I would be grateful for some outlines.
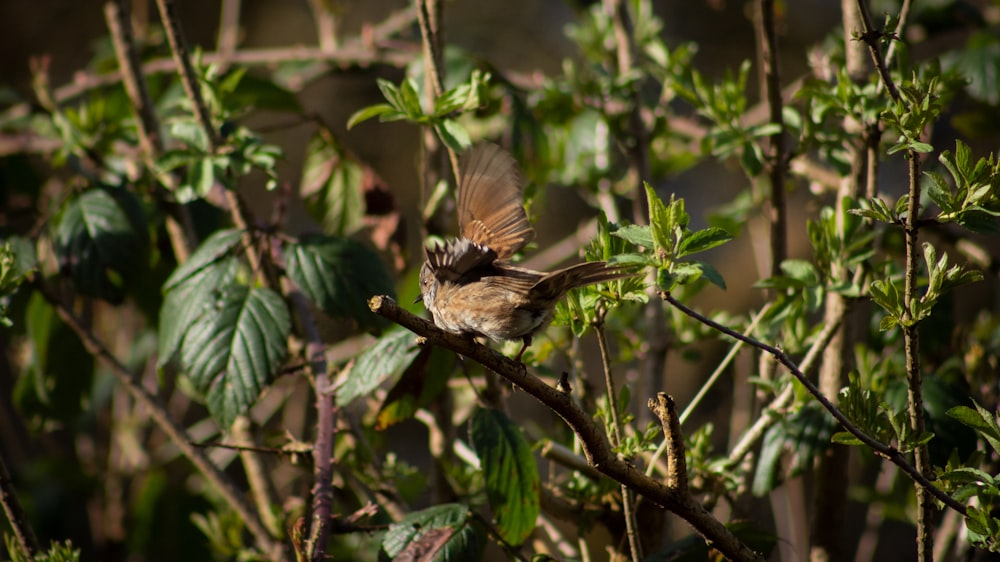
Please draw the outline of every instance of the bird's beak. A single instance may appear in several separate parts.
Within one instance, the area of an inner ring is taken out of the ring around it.
[[[420,303],[423,301],[423,296],[424,295],[420,294],[414,299],[413,304]]]

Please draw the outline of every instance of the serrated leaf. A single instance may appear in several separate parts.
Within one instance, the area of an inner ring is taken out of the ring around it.
[[[195,323],[187,330],[181,343],[179,356],[181,368],[185,371],[197,390],[205,396],[210,413],[223,428],[228,427],[237,416],[244,414],[274,377],[287,356],[287,339],[290,333],[290,319],[286,305],[278,293],[266,288],[251,288],[244,285],[230,285],[220,289],[214,303],[209,307],[203,307]]]
[[[236,229],[224,229],[216,232],[202,242],[196,251],[170,275],[163,287],[164,292],[168,292],[177,286],[186,282],[203,270],[217,265],[221,262],[228,260],[235,256],[237,246],[241,243],[243,231]]]
[[[147,243],[146,220],[138,200],[128,191],[99,188],[92,188],[69,201],[62,211],[55,234],[55,251],[61,270],[71,277],[77,290],[84,294],[101,298],[115,304],[123,300],[127,281],[134,275],[142,264]]]
[[[440,562],[457,562],[480,559],[485,545],[485,532],[470,516],[470,508],[461,504],[443,504],[410,514],[389,527],[382,542],[382,550],[390,560],[398,559],[405,551],[414,556],[413,560]],[[419,556],[408,550],[411,546],[419,543],[425,536],[434,535],[441,529],[452,531],[442,544],[433,543],[433,550],[423,552],[424,556]]]
[[[219,288],[227,287],[234,282],[239,266],[239,261],[235,256],[225,253],[215,254],[215,250],[221,250],[224,246],[221,236],[209,248],[207,240],[186,263],[175,271],[175,276],[184,267],[193,262],[200,252],[201,267],[187,271],[175,284],[169,286],[161,306],[157,333],[158,341],[158,357],[157,366],[161,368],[174,358],[188,330],[214,305]],[[211,255],[219,256],[214,260],[204,259]],[[207,246],[210,251],[202,252]]]
[[[336,400],[338,405],[345,406],[357,398],[370,393],[384,382],[396,380],[417,355],[419,350],[416,345],[414,333],[401,329],[396,329],[385,334],[372,346],[359,355],[344,379],[344,383],[338,390]]]
[[[316,133],[310,141],[307,147],[299,193],[305,200],[307,208],[312,216],[320,222],[325,232],[341,236],[351,234],[361,227],[365,211],[365,203],[362,188],[365,171],[363,165],[342,148],[330,132],[324,129]]]
[[[394,285],[390,274],[377,253],[360,243],[351,239],[324,235],[308,235],[302,237],[299,242],[287,245],[285,258],[288,276],[307,297],[332,316],[353,318],[364,330],[378,331],[389,325],[388,321],[370,311],[366,302],[372,295],[382,294],[395,297]]]
[[[533,455],[518,426],[497,409],[476,409],[470,424],[470,437],[474,448],[481,461],[488,500],[494,514],[498,533],[508,542],[515,545],[523,543],[535,529],[540,507],[539,499],[540,479]]]

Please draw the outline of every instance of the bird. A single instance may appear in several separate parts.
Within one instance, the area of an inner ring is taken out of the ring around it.
[[[535,233],[522,202],[522,176],[514,157],[496,144],[485,142],[471,147],[461,156],[457,197],[459,238],[424,246],[426,260],[420,269],[420,300],[431,313],[435,325],[448,332],[475,337],[484,337],[494,341],[521,340],[522,346],[517,356],[519,364],[533,336],[545,328],[553,318],[556,305],[571,289],[635,275],[634,270],[600,261],[584,262],[549,272],[537,271],[515,265],[509,260],[533,239]]]

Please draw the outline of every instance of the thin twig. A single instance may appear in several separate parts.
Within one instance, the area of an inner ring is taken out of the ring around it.
[[[420,46],[404,42],[393,42],[392,49],[381,48],[392,36],[410,27],[416,18],[416,12],[411,6],[395,12],[378,24],[365,29],[363,35],[344,42],[336,51],[326,52],[319,48],[299,46],[273,48],[245,49],[232,53],[206,52],[200,59],[205,63],[227,63],[251,66],[260,65],[277,65],[282,63],[299,61],[325,63],[310,71],[309,76],[314,77],[324,75],[332,67],[343,68],[385,65],[402,68],[413,61],[413,52]],[[97,74],[81,72],[75,75],[72,82],[55,88],[51,94],[56,103],[64,103],[96,89],[122,82],[122,72],[113,72]],[[140,74],[147,75],[177,72],[177,62],[171,58],[160,58],[151,60],[142,65]],[[30,114],[32,107],[29,103],[20,103],[10,107],[0,116],[0,120],[5,122],[22,118]]]
[[[426,81],[430,86],[427,93],[431,101],[442,94],[444,90],[443,42],[441,26],[443,5],[441,0],[415,0],[417,9],[417,17],[421,33],[424,58],[424,67],[427,79]],[[459,181],[459,163],[458,156],[450,146],[445,146],[454,176]],[[428,135],[433,135],[433,131],[428,131]],[[428,149],[429,155],[434,152]]]
[[[779,413],[785,410],[794,397],[794,385],[787,385],[782,391],[764,410],[752,426],[744,432],[741,438],[733,448],[724,464],[724,468],[730,468],[740,463],[743,459],[756,445],[770,427],[780,419]],[[845,318],[841,316],[826,323],[800,364],[799,369],[804,373],[808,373],[816,359],[820,357],[830,340],[836,333]]]
[[[616,448],[622,444],[622,435],[624,431],[618,409],[617,391],[611,366],[611,359],[607,343],[606,335],[602,320],[594,327],[598,341],[601,355],[603,371],[612,425],[612,431],[610,437],[612,446]],[[636,505],[632,490],[626,485],[622,483],[621,487],[623,512],[625,516],[626,532],[633,562],[638,562],[643,559],[642,549],[639,541],[636,517]]]
[[[690,415],[726,369],[739,351],[745,345],[742,341],[738,341],[731,346],[726,355],[679,416],[678,423],[682,425]],[[658,465],[660,458],[664,453],[669,445],[668,441],[664,439],[650,458],[645,473],[650,476]],[[747,336],[754,331],[760,320],[765,315],[772,305],[769,303],[754,315],[744,332]]]
[[[578,406],[571,396],[550,386],[540,379],[528,373],[524,365],[466,337],[445,332],[428,321],[404,310],[387,296],[374,296],[368,302],[372,311],[422,336],[426,343],[447,348],[487,367],[542,403],[562,418],[579,439],[584,453],[589,463],[602,473],[616,481],[625,484],[648,499],[680,516],[717,549],[730,559],[741,561],[748,560],[763,561],[762,557],[740,541],[718,520],[691,496],[646,476],[614,453],[603,431],[594,421],[591,414]]]
[[[877,453],[900,467],[912,480],[928,491],[947,506],[964,514],[966,511],[965,506],[932,484],[927,478],[905,459],[904,455],[897,449],[872,438],[855,425],[819,391],[815,385],[784,352],[779,349],[742,334],[710,319],[687,307],[675,299],[667,292],[662,292],[662,298],[689,316],[716,330],[742,341],[771,355],[790,372],[837,421],[849,432]]]
[[[774,15],[774,0],[756,0],[755,32],[762,98],[767,100],[770,124],[777,125],[778,130],[769,137],[769,152],[766,163],[771,189],[770,211],[768,218],[770,226],[771,261],[771,276],[781,275],[780,264],[787,256],[787,215],[784,180],[787,163],[784,138],[785,130],[783,120],[783,103],[780,80],[780,69]]]
[[[156,174],[155,160],[164,149],[159,134],[159,124],[144,76],[141,71],[141,63],[132,32],[127,0],[114,0],[105,3],[105,18],[112,40],[121,73],[123,85],[138,118],[136,129],[139,142],[147,166],[172,194],[178,184],[170,173]],[[187,209],[174,203],[168,194],[158,193],[158,199],[168,212],[165,223],[175,258],[179,263],[186,262],[196,238],[193,221]]]
[[[12,478],[1,455],[0,458],[0,502],[14,535],[16,542],[20,547],[26,559],[33,560],[36,553],[40,552],[40,546],[32,528],[22,508],[17,496]]]
[[[911,148],[907,150],[909,184],[907,213],[903,223],[905,243],[904,284],[901,324],[903,336],[907,387],[907,403],[910,425],[915,436],[922,436],[926,431],[921,384],[922,376],[921,372],[918,321],[912,319],[913,302],[920,297],[917,292],[920,253],[918,249],[919,238],[920,168],[919,154]],[[887,68],[887,60],[882,57],[879,44],[881,33],[873,27],[867,4],[864,0],[858,0],[858,7],[864,27],[862,39],[868,47],[881,79],[893,100],[899,104],[901,96]],[[925,488],[919,486],[916,490],[918,560],[923,562],[931,559],[933,555],[933,535],[932,530],[934,505]],[[926,477],[932,474],[927,444],[915,446],[914,454],[916,469],[921,476]]]
[[[123,385],[135,401],[147,409],[151,418],[185,457],[190,461],[209,484],[244,522],[254,539],[258,548],[267,556],[273,559],[284,559],[285,554],[280,543],[274,541],[252,508],[229,478],[196,446],[183,428],[175,422],[157,399],[136,382],[137,378],[73,312],[58,296],[40,280],[36,280],[35,287],[40,293],[55,309],[64,322],[75,332],[89,352],[106,363],[119,383]]]

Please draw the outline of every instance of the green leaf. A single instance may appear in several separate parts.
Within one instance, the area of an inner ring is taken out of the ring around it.
[[[235,281],[240,262],[235,256],[224,253],[218,254],[219,260],[203,261],[202,267],[185,272],[183,276],[179,276],[178,272],[195,262],[197,257],[205,258],[210,252],[202,252],[213,239],[208,239],[186,263],[176,270],[171,279],[177,276],[180,280],[172,285],[169,280],[165,288],[166,294],[160,310],[158,335],[158,367],[162,368],[174,358],[188,330],[215,306],[219,289],[230,285]],[[217,241],[211,245],[218,249],[222,246],[218,244],[221,232],[212,237]]]
[[[216,300],[210,307],[202,307],[199,316],[186,332],[180,347],[180,364],[198,391],[205,395],[210,412],[222,428],[228,427],[236,417],[247,412],[258,396],[273,379],[287,356],[287,339],[290,333],[290,317],[284,302],[276,292],[266,288],[252,288],[242,285],[231,285],[218,289]]]
[[[519,545],[529,537],[535,528],[540,509],[539,497],[540,481],[536,464],[530,448],[518,427],[497,409],[476,409],[470,424],[470,437],[474,448],[480,459],[486,485],[487,497],[494,514],[498,532],[510,544]]]
[[[388,321],[372,313],[366,303],[371,296],[381,294],[395,296],[393,281],[390,273],[377,254],[366,246],[351,239],[321,235],[305,235],[299,242],[287,245],[285,258],[288,276],[307,297],[332,316],[353,318],[362,329],[377,331],[389,325]]]
[[[91,398],[95,361],[73,330],[63,322],[54,308],[38,293],[33,293],[29,299],[24,315],[25,332],[28,356],[22,376],[17,377],[11,396],[13,403],[27,420],[37,415],[46,420],[55,420],[67,424],[78,424],[80,415]]]
[[[973,401],[975,409],[969,408],[965,406],[957,406],[952,408],[947,411],[947,415],[976,430],[991,446],[998,453],[1000,453],[1000,426],[995,416],[977,403]]]
[[[704,229],[692,232],[686,235],[682,241],[678,250],[677,257],[681,257],[705,251],[721,245],[733,239],[733,236],[723,229],[714,227]]]
[[[386,333],[373,345],[359,355],[344,377],[344,382],[337,392],[336,400],[338,405],[345,406],[360,396],[368,395],[384,382],[389,381],[394,382],[413,361],[419,350],[416,345],[413,333],[403,329],[396,329]]]
[[[467,131],[458,121],[451,119],[444,119],[434,124],[434,128],[442,142],[456,152],[462,152],[471,145],[471,141]]]
[[[633,244],[649,249],[654,249],[654,244],[651,230],[649,226],[639,225],[626,225],[611,233],[613,235],[623,239]]]
[[[132,279],[143,264],[147,242],[146,220],[138,200],[128,191],[114,189],[92,188],[69,201],[62,211],[55,234],[55,251],[61,270],[69,275],[80,292],[118,304],[123,301],[128,280]]]
[[[188,281],[207,268],[218,266],[222,262],[232,259],[238,251],[237,246],[241,243],[243,231],[236,229],[224,229],[216,232],[206,239],[190,257],[173,272],[164,284],[164,292],[168,292],[179,285]]]
[[[325,232],[341,236],[353,233],[362,226],[366,208],[362,186],[365,179],[365,168],[342,147],[328,130],[322,129],[313,136],[307,147],[300,188],[300,195],[305,199],[307,210],[322,226]]]
[[[249,109],[296,112],[301,112],[302,108],[297,96],[290,91],[278,85],[271,80],[247,73],[241,76],[237,84],[230,94],[226,96],[226,106],[244,110]]]
[[[409,514],[397,523],[391,525],[383,538],[382,549],[389,560],[417,560],[431,562],[456,562],[481,559],[486,541],[485,529],[472,518],[469,507],[462,504],[443,504]]]
[[[352,129],[356,125],[375,117],[381,117],[386,115],[399,114],[392,105],[386,104],[376,104],[361,109],[352,114],[348,120],[346,126],[348,130]]]
[[[650,226],[654,243],[654,249],[672,255],[674,250],[671,233],[674,226],[667,211],[667,208],[650,185],[644,182],[649,209],[649,214]]]
[[[714,266],[704,262],[694,262],[694,265],[700,269],[703,277],[721,289],[726,290],[727,288],[724,278]]]

